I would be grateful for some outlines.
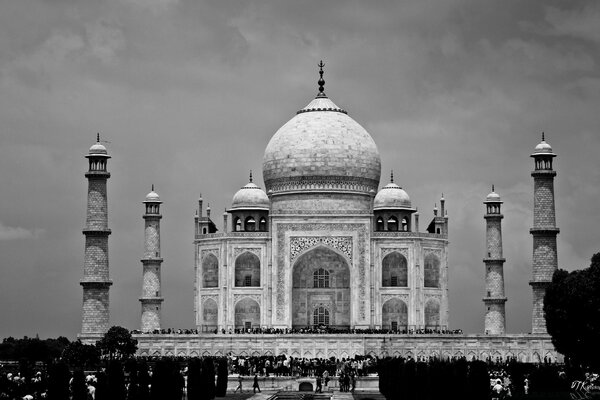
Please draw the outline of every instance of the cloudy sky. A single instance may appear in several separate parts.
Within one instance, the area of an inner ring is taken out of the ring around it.
[[[504,201],[504,242],[508,332],[530,332],[531,290],[527,283],[531,276],[532,160],[529,156],[543,132],[559,157],[555,160],[559,265],[569,270],[588,266],[590,257],[599,250],[598,225],[600,123],[600,2],[591,1],[347,1],[45,0],[0,1],[0,291],[0,337],[29,335],[74,337],[80,329],[82,293],[81,286],[87,182],[85,154],[99,131],[111,153],[109,182],[111,297],[111,323],[133,328],[139,327],[143,239],[142,203],[153,183],[164,201],[162,222],[164,327],[193,327],[193,215],[199,193],[211,205],[218,227],[235,191],[246,183],[250,168],[262,186],[261,164],[264,149],[273,133],[317,94],[317,62],[325,60],[326,94],[368,130],[380,148],[383,186],[391,170],[419,208],[424,226],[443,191],[450,217],[450,326],[474,333],[483,331],[485,229],[482,203],[493,182]]]

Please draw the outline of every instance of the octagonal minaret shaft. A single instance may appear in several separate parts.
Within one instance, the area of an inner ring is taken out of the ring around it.
[[[107,181],[111,174],[107,170],[107,161],[110,157],[104,145],[101,145],[98,133],[97,142],[89,149],[89,154],[85,156],[89,162],[89,169],[85,175],[88,180],[88,190],[86,226],[83,232],[85,239],[84,276],[80,283],[83,288],[82,326],[81,335],[90,335],[103,334],[109,329],[109,289],[112,284],[109,278],[108,237],[111,232],[108,226]]]
[[[486,295],[483,299],[486,308],[485,315],[485,333],[493,335],[501,335],[505,334],[506,327],[505,304],[507,300],[505,296],[503,267],[505,260],[503,257],[501,222],[503,218],[501,211],[501,206],[502,202],[499,195],[495,191],[492,185],[492,191],[486,198],[484,202],[486,206],[486,213],[484,217],[486,221],[486,256],[484,260],[486,271],[485,279],[486,287]]]
[[[533,228],[529,230],[533,237],[533,253],[532,280],[528,283],[532,286],[533,296],[532,327],[532,334],[547,334],[543,305],[546,288],[551,283],[552,277],[558,266],[556,237],[560,230],[556,227],[555,214],[554,187],[554,178],[556,174],[551,165],[555,156],[550,145],[546,141],[542,132],[542,142],[537,145],[532,155],[535,168],[531,175],[534,180],[534,215]]]
[[[145,228],[145,243],[144,255],[141,261],[143,266],[143,282],[142,295],[140,299],[141,305],[141,326],[140,330],[143,332],[150,332],[161,329],[161,306],[164,299],[161,296],[161,265],[163,261],[161,257],[160,234],[160,221],[162,217],[160,213],[160,206],[162,202],[152,186],[152,190],[146,197],[146,199],[143,203],[145,207],[145,212],[143,216]]]

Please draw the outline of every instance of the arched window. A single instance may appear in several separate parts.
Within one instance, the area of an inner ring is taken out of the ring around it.
[[[260,260],[256,255],[250,252],[245,252],[235,259],[235,287],[241,287],[245,286],[260,287]]]
[[[402,219],[402,231],[408,231],[408,221],[406,217]]]
[[[315,271],[313,275],[314,279],[314,286],[312,287],[319,288],[328,288],[330,287],[329,276],[329,272],[323,268],[319,268],[319,269]]]
[[[428,300],[425,306],[425,328],[437,328],[440,324],[440,307],[438,302],[434,300]]]
[[[384,231],[384,221],[382,217],[378,217],[376,223],[376,231]]]
[[[429,254],[425,256],[424,275],[424,287],[432,287],[436,288],[439,287],[440,262],[437,256],[433,254]]]
[[[260,326],[260,305],[256,301],[249,298],[244,298],[234,305],[234,313],[235,329],[247,329],[256,328]]]
[[[382,261],[382,287],[408,287],[408,271],[406,258],[401,254],[397,252],[392,252],[384,257]]]
[[[267,223],[266,218],[262,217],[260,220],[259,225],[259,231],[263,231],[261,232],[267,231]]]
[[[251,217],[247,217],[245,221],[245,230],[248,231],[255,231],[256,229],[256,222],[254,218],[255,217],[249,216]]]
[[[382,310],[382,325],[385,329],[402,330],[406,330],[408,325],[408,308],[405,302],[401,300],[396,298],[392,298],[384,303]]]
[[[218,259],[214,254],[210,253],[203,258],[202,263],[202,287],[207,288],[214,287],[218,287]]]
[[[218,322],[218,310],[217,303],[212,299],[208,299],[203,303],[202,312],[203,319],[202,320],[203,330],[213,330],[217,328]]]
[[[321,307],[317,307],[314,311],[313,318],[313,324],[316,325],[330,325],[329,312],[325,307],[319,306]]]
[[[388,219],[387,224],[388,231],[398,231],[398,220],[396,217],[392,216]]]
[[[238,218],[236,217],[234,221],[234,227],[235,231],[239,231],[238,232],[242,230],[242,224],[240,218]]]

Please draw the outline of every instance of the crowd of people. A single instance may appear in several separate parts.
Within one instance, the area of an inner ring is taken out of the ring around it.
[[[423,335],[462,335],[463,331],[459,329],[450,330],[445,328],[422,328],[374,329],[358,329],[342,328],[327,326],[308,326],[301,328],[263,328],[259,327],[251,328],[245,328],[213,329],[208,333],[221,334],[274,334],[278,335],[291,334],[354,334],[358,335],[381,334]],[[202,333],[197,329],[174,329],[170,328],[145,332],[138,330],[129,331],[133,334],[197,334]]]
[[[347,375],[364,376],[377,373],[377,359],[370,356],[357,356],[353,358],[346,358],[338,359],[332,358],[328,359],[320,358],[296,358],[283,354],[278,356],[252,356],[248,357],[240,356],[229,356],[229,362],[230,374],[246,375],[273,376],[312,377],[319,376],[324,377],[324,373],[328,377]]]
[[[19,369],[12,366],[7,366],[0,364],[0,400],[7,400],[20,399],[27,400],[42,399],[46,398],[47,390],[47,381],[44,374],[38,370],[34,370],[27,374],[22,374]]]

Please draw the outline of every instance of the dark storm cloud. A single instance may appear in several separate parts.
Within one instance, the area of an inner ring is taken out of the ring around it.
[[[527,332],[530,328],[531,207],[532,203],[531,152],[544,129],[558,156],[556,184],[560,266],[572,269],[586,266],[597,250],[595,199],[599,196],[597,159],[600,94],[598,21],[600,8],[596,2],[488,1],[306,1],[193,1],[189,0],[49,1],[25,0],[0,4],[0,246],[2,278],[0,289],[1,336],[30,334],[74,336],[79,330],[83,244],[86,192],[84,155],[98,130],[110,143],[109,224],[113,231],[110,240],[112,322],[133,328],[139,325],[143,228],[141,201],[153,182],[164,201],[162,223],[164,310],[164,326],[193,327],[193,214],[199,192],[212,207],[214,220],[221,226],[221,214],[252,168],[259,183],[263,150],[273,133],[316,95],[316,62],[325,59],[326,93],[369,131],[380,148],[383,163],[382,184],[387,183],[390,168],[419,208],[422,228],[429,222],[433,205],[444,192],[450,215],[450,317],[452,327],[480,333],[483,328],[483,263],[484,241],[483,200],[493,182],[505,201],[504,240],[508,331]]]

